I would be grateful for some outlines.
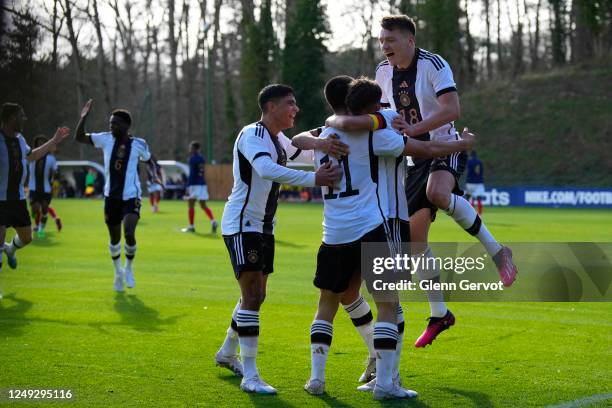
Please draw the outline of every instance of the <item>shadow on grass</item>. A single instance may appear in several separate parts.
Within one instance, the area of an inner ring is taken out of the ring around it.
[[[132,294],[128,295],[124,293],[116,293],[114,308],[121,318],[121,322],[115,324],[130,326],[137,331],[150,332],[162,331],[161,326],[170,325],[174,325],[180,316],[174,316],[166,318],[160,318],[158,311],[144,304],[137,296]]]
[[[0,336],[21,336],[24,334],[22,328],[30,323],[29,319],[25,315],[32,307],[33,303],[27,300],[16,297],[14,293],[6,295],[0,302]],[[7,307],[7,299],[15,303],[14,305]]]
[[[439,388],[439,390],[447,392],[453,394],[459,395],[469,399],[473,402],[474,406],[483,407],[493,407],[493,404],[490,398],[490,396],[481,392],[461,390],[455,388],[445,387],[443,388]]]
[[[267,408],[270,407],[283,407],[292,408],[296,406],[282,399],[283,395],[268,395],[248,393],[248,395],[251,401],[251,405],[255,407]],[[219,379],[228,383],[236,387],[236,392],[244,392],[240,390],[241,378],[234,375],[226,375],[222,376],[218,376]]]
[[[53,234],[47,234],[45,238],[33,238],[32,243],[31,241],[31,246],[38,247],[50,247],[60,245],[53,238]]]
[[[281,240],[275,239],[275,244],[276,246],[292,248],[304,248],[307,246],[305,245],[300,245],[285,241]]]
[[[206,233],[198,232],[194,232],[193,235],[201,238],[210,239],[222,239],[221,235],[217,233],[211,233],[213,232]]]

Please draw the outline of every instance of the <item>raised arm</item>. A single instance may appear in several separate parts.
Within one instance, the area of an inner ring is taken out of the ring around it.
[[[52,139],[47,142],[41,146],[35,149],[33,149],[27,157],[27,161],[35,161],[43,157],[66,138],[70,133],[70,129],[66,127],[61,127],[57,129],[55,134]]]
[[[303,132],[291,138],[291,144],[298,149],[303,150],[319,150],[336,158],[349,154],[349,150],[348,146],[339,140],[336,135],[332,135],[329,137],[324,139],[320,139],[316,131],[313,130],[309,131]]]
[[[453,153],[461,151],[470,150],[475,142],[475,135],[469,132],[469,131],[466,127],[462,134],[461,139],[453,141],[421,141],[410,138],[407,139],[403,154],[415,157],[421,157],[425,158],[440,157],[446,156]]]
[[[273,161],[268,153],[264,153],[254,159],[252,163],[253,168],[260,177],[280,183],[307,187],[322,186],[329,186],[333,187],[341,178],[341,174],[339,166],[332,166],[328,165],[320,167],[316,173],[292,169],[279,165]]]
[[[359,115],[355,116],[349,115],[332,115],[326,119],[326,127],[333,127],[338,129],[347,131],[362,130],[376,130],[376,125],[372,115]]]
[[[85,130],[85,124],[87,117],[91,110],[93,103],[93,99],[89,99],[82,109],[75,133],[75,141],[86,144],[93,144],[91,138],[86,135]]]

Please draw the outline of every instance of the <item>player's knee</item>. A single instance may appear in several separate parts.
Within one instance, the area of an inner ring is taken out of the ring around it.
[[[136,241],[135,236],[134,234],[126,234],[125,236],[125,240],[126,244],[132,246],[136,245]]]
[[[450,193],[443,191],[433,188],[428,188],[426,192],[428,200],[438,208],[443,209],[447,209],[450,203]]]

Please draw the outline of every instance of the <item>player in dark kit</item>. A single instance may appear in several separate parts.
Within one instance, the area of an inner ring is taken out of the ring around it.
[[[104,212],[110,238],[109,249],[115,270],[114,290],[123,291],[125,283],[128,288],[134,287],[135,283],[132,266],[137,248],[135,234],[136,227],[140,217],[141,197],[141,191],[138,170],[138,160],[144,161],[148,164],[150,173],[157,174],[154,163],[146,141],[132,136],[129,132],[131,124],[131,116],[128,111],[119,109],[115,110],[111,113],[109,124],[110,132],[105,132],[89,134],[85,134],[85,123],[94,101],[90,100],[83,107],[75,135],[75,140],[80,143],[89,144],[103,150],[105,173],[105,180],[104,193],[105,199]],[[121,226],[123,222],[125,242],[124,246],[126,261],[124,268],[121,267]],[[156,183],[161,184],[160,179],[155,179]]]
[[[211,222],[212,233],[215,233],[218,225],[211,210],[207,207],[206,202],[209,198],[208,190],[205,177],[205,159],[200,153],[201,144],[193,140],[190,145],[189,171],[187,193],[186,199],[188,200],[188,210],[189,226],[182,229],[182,232],[195,232],[194,220],[195,216],[195,201],[199,201],[200,206]]]
[[[6,103],[2,105],[0,135],[0,271],[2,267],[2,252],[6,252],[8,264],[13,269],[17,267],[16,251],[29,244],[32,239],[31,223],[25,199],[24,185],[27,175],[27,162],[37,161],[43,157],[70,134],[70,130],[65,127],[58,128],[52,139],[41,146],[32,150],[27,144],[22,134],[21,134],[26,117],[24,112],[20,105],[13,103]],[[7,227],[12,227],[17,231],[11,242],[4,244]]]
[[[477,210],[478,214],[482,214],[482,199],[485,193],[484,184],[484,167],[482,161],[477,156],[476,151],[471,151],[470,158],[467,163],[467,172],[465,189],[466,191],[466,196],[470,199],[470,203],[474,208],[474,202],[477,202]]]

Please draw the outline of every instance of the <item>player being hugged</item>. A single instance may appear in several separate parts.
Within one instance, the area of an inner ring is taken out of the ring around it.
[[[6,252],[8,264],[14,270],[17,266],[16,251],[29,244],[32,239],[31,223],[26,204],[24,187],[27,175],[27,162],[35,162],[43,157],[69,135],[70,131],[67,127],[59,127],[51,140],[34,149],[29,147],[22,134],[24,122],[27,118],[21,106],[15,103],[4,103],[0,115],[0,253],[0,272],[2,267],[2,252]],[[3,245],[7,227],[13,227],[16,233],[11,242]]]
[[[189,226],[182,229],[182,232],[195,232],[194,217],[195,219],[195,202],[198,201],[200,206],[210,220],[212,233],[216,233],[218,224],[212,212],[205,202],[209,199],[208,190],[205,175],[205,167],[206,161],[200,152],[201,146],[199,142],[191,141],[189,148],[190,153],[189,162],[189,171],[187,191],[187,196],[184,198],[188,200],[188,210]]]
[[[91,145],[103,151],[105,175],[104,195],[105,199],[104,208],[105,221],[108,228],[110,239],[109,249],[115,270],[114,289],[119,292],[124,291],[124,284],[129,288],[133,288],[135,284],[133,269],[133,262],[137,248],[135,234],[136,227],[140,217],[141,199],[141,189],[138,171],[138,164],[139,160],[147,162],[151,174],[157,174],[148,145],[144,139],[134,137],[128,132],[132,121],[130,113],[126,110],[116,109],[111,113],[109,124],[110,131],[97,133],[85,133],[85,123],[91,109],[94,100],[89,100],[82,109],[75,136],[77,142]],[[126,260],[124,268],[121,267],[121,226],[123,222],[125,241],[124,247]],[[160,180],[156,178],[155,183],[162,184]]]
[[[316,173],[286,168],[287,160],[298,160],[313,163],[313,151],[305,152],[294,147],[282,131],[293,127],[295,117],[299,111],[292,87],[274,83],[263,88],[258,95],[258,102],[262,115],[260,121],[246,126],[240,131],[233,148],[233,188],[225,207],[222,220],[222,233],[240,290],[241,296],[233,311],[231,323],[224,342],[215,357],[217,364],[228,368],[243,378],[240,386],[243,391],[266,394],[275,394],[277,390],[261,379],[256,366],[259,332],[259,310],[265,298],[268,275],[273,272],[275,247],[274,230],[280,183],[307,187],[322,186],[333,186],[341,177],[340,168],[329,163],[320,167]],[[236,357],[239,344],[241,361]]]

